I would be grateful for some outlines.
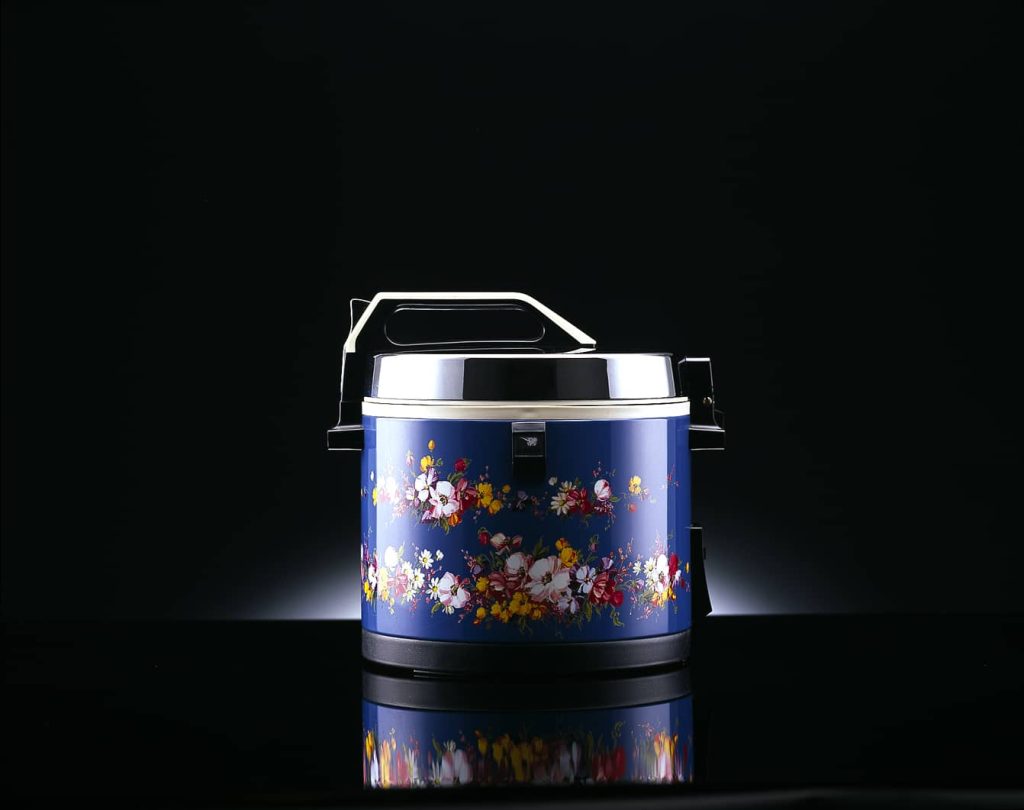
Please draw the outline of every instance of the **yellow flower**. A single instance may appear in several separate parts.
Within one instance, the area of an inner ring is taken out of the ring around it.
[[[496,602],[492,604],[490,612],[492,616],[499,617],[502,611],[502,603]]]
[[[436,449],[436,445],[435,441],[432,439],[428,441],[427,446],[428,450],[432,452]]]
[[[372,731],[368,731],[366,735],[365,745],[365,749],[366,755],[368,759],[372,757],[374,746],[374,736]]]
[[[508,484],[504,484],[502,488],[502,493],[506,494],[510,493],[512,487]]]
[[[642,482],[640,476],[634,475],[629,479],[628,486],[629,492],[634,495],[640,495],[642,490],[641,485]]]
[[[688,560],[685,564],[685,573],[688,574],[690,573],[690,564]]]
[[[485,482],[477,484],[478,502],[478,506],[486,508],[493,502],[493,488],[492,484]]]
[[[434,466],[434,461],[433,457],[429,455],[424,455],[420,460],[420,466],[421,472],[426,472],[428,468]]]
[[[542,616],[542,610],[538,607],[533,607],[531,614],[531,618],[535,620],[539,620]]]
[[[479,577],[476,583],[476,587],[477,591],[481,592],[485,592],[488,587],[488,582],[487,578],[483,577]]]
[[[492,753],[495,760],[500,766],[504,762],[505,745],[502,739],[496,739],[492,746]]]
[[[487,738],[483,736],[478,732],[476,732],[478,739],[477,741],[478,749],[482,755],[486,756],[488,748],[488,742]]]
[[[378,488],[374,487],[371,492],[372,502],[375,507],[378,503]]]
[[[502,507],[502,502],[496,499],[491,501],[488,507],[488,512],[493,515],[497,513]]]
[[[479,620],[483,620],[487,615],[487,610],[483,607],[478,607],[476,614],[476,618]]]
[[[560,538],[556,541],[555,546],[556,550],[560,551],[567,546],[567,542],[564,538]]]
[[[525,781],[526,776],[525,771],[522,754],[518,746],[511,746],[510,754],[515,780],[519,782]]]
[[[510,619],[511,613],[506,609],[502,609],[500,615],[500,619],[503,623],[507,623]]]
[[[371,603],[373,596],[372,587],[368,581],[364,581],[363,586],[366,601]]]
[[[577,557],[577,552],[573,549],[567,546],[562,549],[559,555],[564,565],[569,566],[573,565],[576,561]]]

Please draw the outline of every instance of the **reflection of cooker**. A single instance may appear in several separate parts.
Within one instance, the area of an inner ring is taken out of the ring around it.
[[[368,670],[363,672],[363,779],[365,787],[390,788],[468,785],[628,783],[680,783],[693,781],[693,713],[688,671],[682,669],[629,678],[577,678],[570,680],[435,680],[379,674]]]
[[[686,658],[693,615],[706,614],[706,601],[691,607],[691,592],[703,588],[702,549],[690,517],[690,450],[722,448],[725,432],[717,425],[708,359],[674,360],[669,354],[599,354],[586,334],[528,296],[515,293],[383,293],[364,303],[345,344],[340,424],[328,433],[332,449],[362,449],[362,616],[364,656],[380,663],[431,671],[530,670],[534,668],[585,671],[666,664]],[[436,332],[472,315],[486,337],[469,346],[439,337]],[[537,321],[533,339],[512,341],[497,336],[496,324],[509,314]],[[396,324],[412,325],[412,334],[403,334]]]

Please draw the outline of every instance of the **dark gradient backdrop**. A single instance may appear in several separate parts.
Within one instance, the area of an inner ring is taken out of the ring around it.
[[[610,347],[711,354],[731,436],[728,453],[698,459],[695,514],[707,525],[713,597],[720,612],[1024,609],[1020,520],[1020,46],[1016,4],[738,3],[580,5],[296,4],[25,4],[3,4],[3,610],[7,617],[338,616],[355,609],[357,524],[355,459],[324,452],[324,429],[333,421],[348,298],[384,289],[518,289],[537,295]],[[682,296],[665,294],[666,278],[681,282]]]

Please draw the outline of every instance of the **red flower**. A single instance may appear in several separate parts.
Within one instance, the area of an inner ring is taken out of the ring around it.
[[[614,588],[614,580],[611,574],[607,571],[603,571],[594,578],[589,595],[589,599],[592,604],[601,604],[609,601]]]
[[[460,458],[455,461],[454,468],[456,472],[465,472],[467,465],[467,460],[464,458]]]
[[[628,511],[632,512],[636,512],[637,510],[637,505],[634,503],[629,503],[627,509],[628,507]]]
[[[669,558],[669,576],[670,582],[673,582],[676,574],[679,569],[679,559],[677,554],[673,552]]]
[[[589,499],[588,491],[585,489],[571,489],[567,494],[567,503],[570,513],[578,512],[588,516],[593,510],[593,506]]]
[[[491,535],[485,528],[481,528],[478,533],[478,539],[481,545],[487,546],[490,540]]]
[[[621,745],[616,747],[611,757],[611,768],[612,778],[616,780],[623,778],[626,772],[626,757],[624,749]]]
[[[610,570],[604,570],[594,578],[588,599],[593,604],[610,604],[617,608],[623,604],[624,594],[616,589],[615,572]]]

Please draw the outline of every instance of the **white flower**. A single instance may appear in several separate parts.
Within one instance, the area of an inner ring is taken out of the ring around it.
[[[375,475],[374,471],[371,470],[369,474],[370,480],[373,481],[375,480]]]
[[[425,568],[430,568],[433,562],[433,556],[429,550],[422,550],[419,555],[418,558],[420,565]]]
[[[593,586],[593,581],[597,574],[596,569],[586,565],[582,565],[575,571],[575,577],[579,585],[579,591],[584,594],[588,594],[591,590]]]
[[[437,550],[435,554],[436,560],[439,562],[444,559],[444,555],[442,551],[441,550]]]
[[[654,573],[656,562],[655,564],[655,559],[651,556],[644,564],[644,570],[645,574],[648,578]]]
[[[464,750],[454,748],[454,741],[449,741],[449,746],[442,756],[439,777],[440,784],[444,785],[461,784],[467,784],[472,782],[472,771]]]
[[[436,519],[445,518],[460,510],[460,500],[455,497],[455,488],[449,481],[441,481],[429,490],[429,500],[432,507],[432,516]]]
[[[415,480],[414,486],[415,490],[415,496],[419,501],[424,502],[429,498],[431,489],[437,481],[437,473],[434,468],[430,468],[429,470],[419,475]]]
[[[389,546],[385,549],[384,558],[384,566],[389,569],[395,568],[399,562],[399,556],[397,551],[393,547]]]
[[[548,479],[548,485],[553,486],[557,485],[558,481],[558,480],[556,476],[552,476],[552,477]]]
[[[551,501],[550,510],[559,515],[566,515],[569,511],[568,494],[565,490],[561,490],[552,497]]]
[[[634,574],[639,574],[644,566],[642,564],[639,560],[633,564],[633,570]]]
[[[377,583],[377,569],[373,564],[369,564],[367,571],[367,580],[373,589],[375,588]]]
[[[657,559],[654,571],[655,587],[658,593],[663,592],[669,583],[669,569],[667,557],[662,553]]]
[[[446,607],[446,612],[450,613],[456,609],[462,608],[469,600],[470,594],[458,577],[450,572],[446,572],[439,581],[439,601]]]
[[[509,556],[505,564],[505,572],[508,576],[520,578],[525,576],[530,563],[528,556],[522,552],[515,552]]]
[[[570,577],[570,571],[562,565],[561,560],[556,556],[552,555],[534,562],[527,573],[529,577],[525,586],[532,599],[537,602],[546,601],[557,603],[564,595],[569,585]]]
[[[439,578],[435,578],[430,579],[430,584],[428,593],[430,598],[435,599],[440,599],[440,589]]]
[[[394,478],[389,476],[386,480],[378,477],[380,490],[379,497],[383,496],[383,500],[392,501],[396,499],[398,488],[397,484]]]
[[[410,582],[413,590],[419,590],[424,586],[425,580],[425,574],[417,568],[412,575]]]
[[[578,612],[579,606],[577,599],[567,595],[563,595],[557,602],[556,607],[561,612],[568,612],[571,616]]]
[[[603,502],[608,501],[612,495],[612,490],[609,482],[605,479],[599,479],[594,486],[594,492],[597,500]]]
[[[401,565],[401,569],[403,574],[411,581],[413,574],[414,570],[411,564],[407,561],[403,561]]]

